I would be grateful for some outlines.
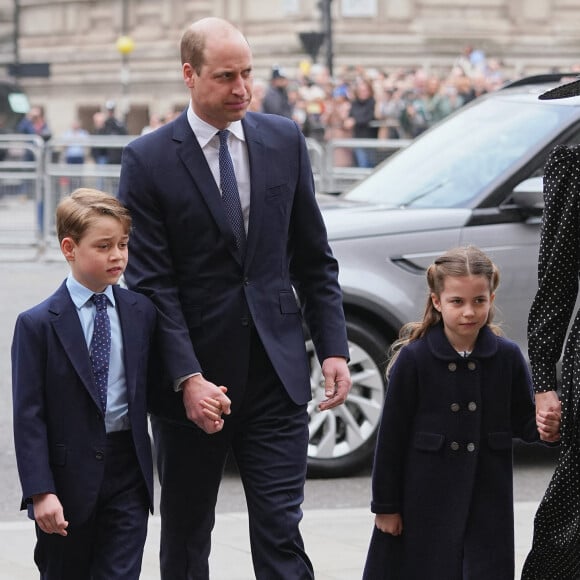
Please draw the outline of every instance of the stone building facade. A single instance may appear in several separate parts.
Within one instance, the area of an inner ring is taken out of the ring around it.
[[[565,71],[580,62],[580,2],[576,0],[0,0],[0,71],[16,59],[22,63],[50,63],[49,78],[21,77],[18,82],[27,90],[33,103],[43,105],[55,133],[64,131],[79,113],[85,121],[108,99],[114,98],[128,111],[133,131],[144,123],[149,112],[163,112],[187,103],[187,94],[181,79],[178,48],[181,31],[191,21],[210,15],[228,18],[244,31],[253,49],[257,77],[268,78],[270,67],[275,63],[291,70],[310,58],[301,43],[298,33],[324,30],[324,14],[330,13],[332,30],[331,57],[326,45],[321,48],[317,61],[332,63],[335,73],[347,66],[361,65],[387,71],[400,67],[425,67],[435,70],[448,70],[466,45],[470,44],[501,60],[509,75],[516,76],[558,68]],[[117,48],[117,39],[126,33],[135,45],[130,54],[123,56]]]

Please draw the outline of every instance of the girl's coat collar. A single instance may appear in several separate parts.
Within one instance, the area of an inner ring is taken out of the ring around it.
[[[444,333],[443,324],[438,324],[430,329],[425,336],[426,341],[431,352],[435,357],[444,360],[454,360],[460,357],[459,353],[452,347]],[[496,354],[498,348],[497,337],[486,325],[480,331],[473,351],[470,356],[474,358],[487,358]]]

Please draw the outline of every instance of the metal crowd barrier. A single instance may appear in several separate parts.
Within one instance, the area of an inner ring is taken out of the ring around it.
[[[92,187],[112,193],[117,193],[120,168],[118,163],[103,163],[99,155],[104,150],[118,153],[136,136],[87,136],[81,139],[59,137],[45,142],[39,137],[27,135],[0,135],[0,259],[7,260],[13,258],[19,260],[48,258],[52,255],[58,256],[58,245],[55,228],[55,209],[61,198],[79,187]],[[316,190],[325,193],[338,193],[348,188],[371,172],[373,167],[398,149],[407,145],[409,141],[405,140],[347,139],[335,140],[322,144],[314,139],[306,139],[311,161]],[[354,152],[356,148],[367,150],[371,159],[370,167],[344,166],[336,164],[337,151],[344,150]],[[80,146],[85,152],[84,162],[80,164],[66,163],[66,151],[69,146]]]
[[[44,141],[36,135],[16,135],[0,134],[0,247],[12,254],[16,251],[25,248],[34,258],[38,255],[43,243],[41,224],[43,208],[43,165]]]
[[[43,186],[44,208],[42,229],[44,242],[43,252],[59,245],[56,238],[55,217],[56,207],[63,196],[67,195],[79,187],[89,187],[115,194],[118,190],[120,170],[120,163],[105,163],[103,159],[107,152],[116,160],[120,159],[121,150],[136,136],[112,136],[91,135],[81,140],[68,138],[55,138],[50,140],[45,144],[44,161],[44,177]],[[66,147],[80,145],[85,149],[85,162],[81,164],[66,163]]]

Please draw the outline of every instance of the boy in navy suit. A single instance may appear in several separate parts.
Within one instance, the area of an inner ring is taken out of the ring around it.
[[[70,274],[57,291],[40,304],[19,315],[16,324],[12,348],[14,432],[17,463],[23,494],[22,506],[36,522],[37,543],[34,556],[43,580],[130,580],[139,578],[147,529],[148,513],[153,504],[153,477],[151,449],[147,423],[146,394],[148,364],[156,326],[156,309],[146,296],[116,286],[127,264],[131,218],[129,212],[112,196],[93,189],[78,189],[58,205],[56,218],[61,251],[70,265]],[[104,310],[96,316],[99,300],[93,295],[101,295]],[[98,350],[101,354],[100,369],[96,367]]]

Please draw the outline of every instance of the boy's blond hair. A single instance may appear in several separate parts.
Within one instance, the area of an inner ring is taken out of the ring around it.
[[[64,198],[58,205],[56,211],[56,229],[59,242],[68,236],[78,244],[88,228],[98,217],[109,216],[118,220],[122,225],[127,235],[130,231],[132,221],[129,211],[112,195],[95,189],[87,188],[78,188],[71,195]]]

